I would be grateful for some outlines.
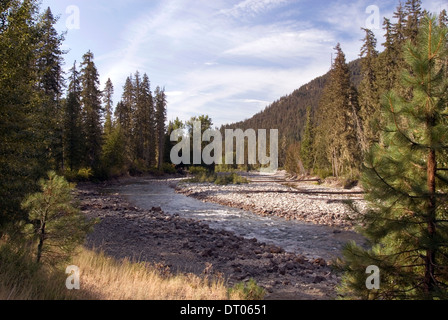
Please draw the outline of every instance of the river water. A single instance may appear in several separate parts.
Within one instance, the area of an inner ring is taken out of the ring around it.
[[[207,203],[178,193],[164,181],[143,178],[135,182],[123,185],[113,191],[126,197],[128,201],[141,208],[148,209],[155,207],[161,207],[164,212],[172,215],[177,214],[182,217],[199,220],[208,224],[211,228],[227,230],[249,239],[255,238],[262,242],[282,247],[286,251],[304,255],[308,258],[323,258],[327,260],[340,256],[340,251],[347,241],[353,240],[361,244],[364,240],[359,234],[332,227],[316,225],[298,221],[290,221],[277,217],[265,217],[247,211],[212,203]]]

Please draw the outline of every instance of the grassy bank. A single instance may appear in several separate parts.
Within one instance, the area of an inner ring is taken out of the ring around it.
[[[70,263],[80,268],[80,290],[69,290],[64,286],[68,276],[63,267],[51,268],[43,265],[39,265],[32,261],[29,254],[3,242],[0,246],[0,300],[126,300],[239,300],[261,297],[253,295],[254,291],[263,294],[255,285],[252,291],[246,287],[236,286],[230,289],[226,287],[224,279],[219,277],[197,276],[190,274],[183,274],[175,275],[168,272],[165,267],[143,263],[136,263],[125,259],[119,261],[100,253],[81,247]]]

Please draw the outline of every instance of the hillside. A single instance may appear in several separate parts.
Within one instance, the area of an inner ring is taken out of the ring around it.
[[[305,119],[307,107],[311,106],[313,114],[316,111],[324,89],[330,75],[330,72],[315,79],[299,88],[289,95],[283,97],[269,105],[262,111],[256,114],[252,118],[232,124],[224,125],[220,130],[239,128],[245,130],[251,128],[256,130],[261,129],[279,129],[279,134],[280,144],[285,143],[289,143],[300,140],[301,135],[305,124]],[[352,82],[357,88],[361,80],[361,58],[349,63],[349,67],[352,75]]]

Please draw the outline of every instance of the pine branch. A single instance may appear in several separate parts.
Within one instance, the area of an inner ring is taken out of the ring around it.
[[[411,199],[417,199],[426,198],[424,197],[419,197],[410,195],[407,193],[403,191],[398,190],[392,186],[387,182],[383,179],[383,178],[375,168],[375,167],[370,168],[373,170],[375,174],[388,188],[397,193]]]
[[[407,136],[400,128],[398,122],[396,118],[396,115],[393,104],[390,97],[388,97],[389,105],[391,110],[390,110],[393,116],[394,123],[396,128],[397,128],[397,132],[398,132],[411,144],[413,148],[417,148],[430,149],[430,147],[429,146],[425,146],[418,143],[417,143]]]

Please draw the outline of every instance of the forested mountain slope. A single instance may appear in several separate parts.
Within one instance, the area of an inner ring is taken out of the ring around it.
[[[268,106],[262,111],[256,114],[252,118],[239,122],[223,126],[222,129],[241,129],[245,130],[250,128],[255,130],[262,129],[278,129],[280,142],[287,145],[295,141],[300,141],[305,124],[307,108],[310,106],[313,114],[317,109],[325,87],[330,77],[330,71],[328,73],[315,79],[296,90],[292,93],[279,99]],[[353,84],[357,87],[361,80],[361,59],[357,59],[349,64]]]

